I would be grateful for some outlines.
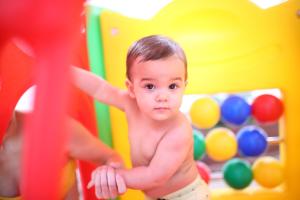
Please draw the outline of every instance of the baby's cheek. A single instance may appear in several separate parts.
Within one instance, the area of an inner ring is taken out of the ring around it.
[[[141,109],[145,111],[150,110],[151,110],[151,109],[153,106],[153,104],[149,98],[145,97],[140,101],[139,107],[140,106]]]
[[[173,105],[177,107],[181,105],[182,99],[182,97],[180,96],[176,96],[175,98],[174,96],[172,103],[173,101]]]

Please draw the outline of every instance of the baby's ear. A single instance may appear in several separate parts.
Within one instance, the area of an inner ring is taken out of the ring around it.
[[[135,98],[133,84],[129,79],[126,79],[125,83],[127,87],[129,94],[129,95],[131,98]]]

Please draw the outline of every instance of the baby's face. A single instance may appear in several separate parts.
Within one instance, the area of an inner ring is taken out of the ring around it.
[[[174,114],[178,113],[181,103],[185,87],[185,67],[183,62],[175,55],[170,57],[158,60],[152,60],[144,62],[139,62],[140,58],[137,59],[132,66],[131,71],[131,81],[132,87],[129,87],[129,90],[136,99],[139,107],[142,112],[151,118],[155,120],[165,120],[171,118]]]

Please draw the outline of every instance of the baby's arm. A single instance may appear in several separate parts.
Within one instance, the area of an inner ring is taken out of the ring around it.
[[[143,166],[135,167],[131,169],[118,169],[117,172],[124,178],[127,188],[137,189],[141,190],[145,190],[160,186],[166,183],[176,172],[182,164],[186,158],[189,151],[192,145],[192,134],[187,134],[187,131],[191,133],[191,127],[186,125],[173,131],[168,133],[162,140],[158,146],[155,154],[149,165],[150,166]]]
[[[183,123],[181,126],[167,133],[161,141],[158,146],[155,154],[148,166],[143,166],[135,167],[131,169],[117,169],[116,172],[124,178],[127,188],[142,190],[150,189],[165,184],[176,172],[185,160],[187,157],[188,153],[192,147],[193,142],[192,135],[192,131],[191,126],[187,123]],[[108,183],[104,181],[104,187]],[[102,183],[98,183],[100,188]],[[91,182],[96,182],[92,180]]]
[[[71,67],[71,69],[73,77],[73,83],[80,89],[89,95],[101,102],[110,105],[114,106],[122,110],[124,110],[124,103],[126,102],[125,99],[127,96],[127,92],[124,90],[119,89],[115,87],[114,87],[106,81],[100,77],[96,75],[91,72],[81,69],[77,67]]]

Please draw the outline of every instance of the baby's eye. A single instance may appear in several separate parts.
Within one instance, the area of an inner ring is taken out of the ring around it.
[[[174,89],[178,88],[178,85],[174,83],[170,85],[169,84],[169,89],[173,90]]]
[[[152,84],[146,84],[145,87],[146,89],[151,90],[155,89],[155,86]]]

